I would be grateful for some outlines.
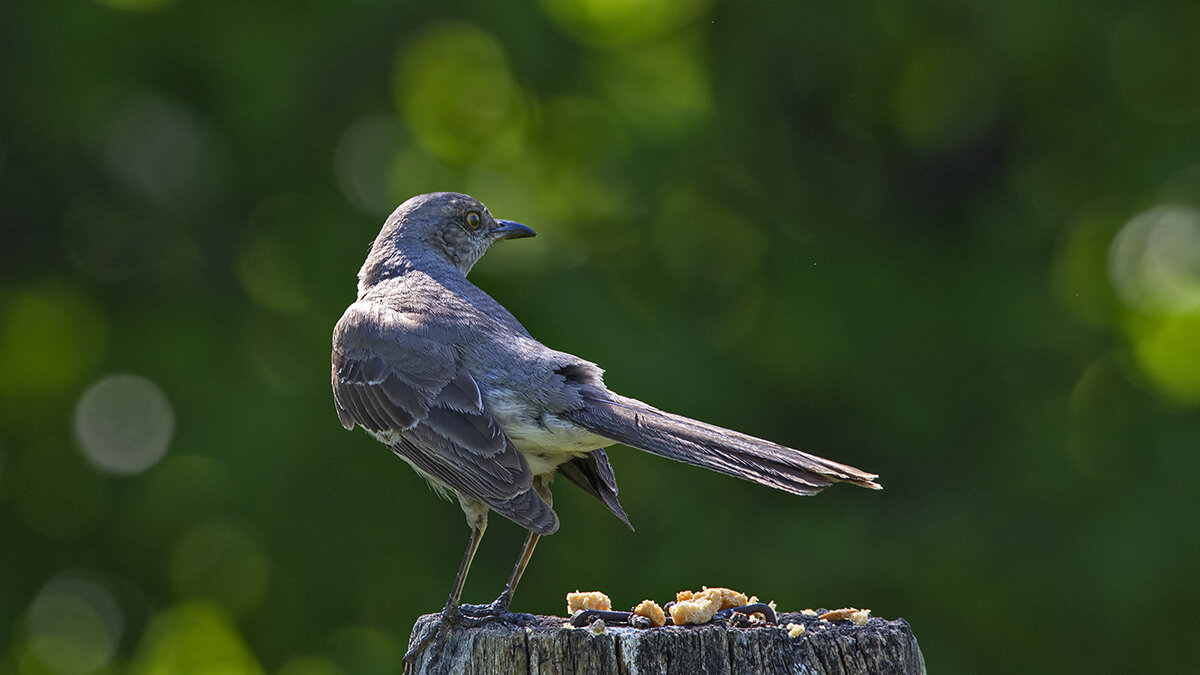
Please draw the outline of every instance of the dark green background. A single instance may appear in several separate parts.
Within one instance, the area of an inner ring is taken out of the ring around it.
[[[602,588],[620,607],[705,584],[734,586],[790,609],[853,605],[911,621],[932,672],[1186,672],[1199,661],[1200,542],[1200,10],[1194,2],[725,2],[721,0],[482,2],[143,0],[6,0],[0,16],[0,673],[268,673],[322,675],[396,672],[413,619],[442,605],[468,533],[457,505],[437,500],[413,472],[364,434],[339,427],[329,389],[329,331],[355,292],[355,273],[386,214],[407,196],[436,189],[467,191],[540,235],[495,248],[471,275],[548,344],[600,363],[612,388],[677,412],[767,437],[881,474],[882,493],[837,486],[815,499],[801,499],[619,448],[610,451],[636,534],[564,480],[555,493],[563,530],[541,542],[513,607],[561,614],[566,591]],[[93,384],[117,372],[146,377],[168,400],[175,425],[166,457],[141,473],[112,476],[80,454],[75,407]],[[464,598],[487,602],[500,591],[524,532],[497,516],[477,558]]]

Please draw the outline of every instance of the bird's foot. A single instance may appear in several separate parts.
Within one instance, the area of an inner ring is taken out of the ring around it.
[[[509,601],[502,596],[497,600],[485,605],[461,604],[459,609],[464,626],[473,627],[496,622],[511,625],[526,626],[536,623],[536,619],[532,614],[513,612],[508,609]]]
[[[409,647],[403,658],[403,671],[404,675],[412,673],[417,662],[426,649],[437,643],[452,625],[462,625],[463,617],[457,606],[447,606],[443,610],[436,626]]]
[[[425,650],[438,643],[448,631],[451,626],[459,626],[467,628],[473,628],[493,623],[522,626],[536,624],[536,618],[530,614],[509,611],[506,599],[502,597],[489,604],[483,605],[462,604],[456,607],[446,607],[443,611],[436,627],[429,631],[418,641],[410,647],[403,658],[404,673],[410,673]]]

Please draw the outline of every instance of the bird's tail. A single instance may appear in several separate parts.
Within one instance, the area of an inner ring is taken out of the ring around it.
[[[845,482],[873,489],[882,489],[875,481],[877,475],[768,441],[663,411],[636,400],[620,396],[610,391],[588,388],[584,393],[585,407],[562,414],[575,423],[602,437],[667,458],[701,467],[799,495],[815,494],[835,482]]]

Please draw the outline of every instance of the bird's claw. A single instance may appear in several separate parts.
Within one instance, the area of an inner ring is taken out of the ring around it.
[[[484,605],[462,604],[458,606],[448,606],[442,612],[437,626],[426,634],[408,650],[403,658],[404,673],[410,673],[423,652],[438,642],[445,634],[450,626],[460,626],[466,628],[474,628],[491,623],[499,623],[511,625],[526,626],[536,623],[536,618],[531,614],[508,611],[508,602],[498,599],[494,602]]]
[[[524,626],[536,623],[536,619],[532,614],[513,612],[508,609],[508,603],[499,599],[489,604],[483,605],[463,604],[458,607],[460,624],[469,627],[474,627],[495,622],[507,624]]]

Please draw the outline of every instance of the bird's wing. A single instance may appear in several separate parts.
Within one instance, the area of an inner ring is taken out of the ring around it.
[[[332,384],[338,417],[347,430],[357,424],[387,440],[391,448],[426,473],[461,494],[481,502],[531,530],[544,534],[557,528],[557,517],[532,489],[531,468],[489,412],[475,379],[465,368],[453,340],[414,318],[376,304],[361,302],[350,306],[335,328],[332,356]]]

